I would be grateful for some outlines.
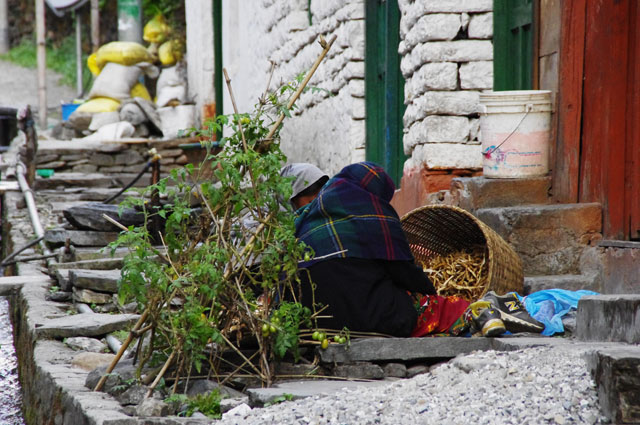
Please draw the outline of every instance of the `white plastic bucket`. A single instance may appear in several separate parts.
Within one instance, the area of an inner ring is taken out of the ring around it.
[[[480,93],[481,114],[480,125],[483,159],[483,175],[489,178],[521,178],[543,176],[549,173],[549,154],[551,99],[551,92],[544,90],[532,90],[528,91],[510,91]]]

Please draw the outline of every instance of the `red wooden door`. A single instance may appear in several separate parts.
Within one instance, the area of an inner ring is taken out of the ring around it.
[[[600,202],[603,207],[603,236],[608,239],[638,239],[640,235],[640,111],[640,10],[637,0],[567,0],[563,6],[562,55],[560,81],[558,141],[554,183],[558,200],[566,202]]]

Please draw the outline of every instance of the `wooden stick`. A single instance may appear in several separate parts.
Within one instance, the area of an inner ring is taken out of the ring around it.
[[[323,48],[323,50],[306,76],[290,100],[286,109],[290,109],[297,100],[320,64],[330,49],[337,37],[335,34],[329,41],[328,43],[321,39],[320,43]],[[283,121],[285,117],[283,112],[272,126],[265,140],[271,139]]]
[[[105,214],[102,214],[102,217],[106,220],[118,227],[124,231],[128,231],[128,228],[123,225],[114,219],[109,216]]]
[[[153,391],[160,381],[166,371],[172,362],[176,354],[176,351],[172,351],[171,355],[169,357],[158,374],[153,382],[149,388],[145,398],[149,398],[152,395]]]
[[[127,338],[114,358],[104,374],[96,385],[93,391],[100,391],[109,375],[113,370],[128,347],[134,338],[133,332],[139,330],[146,320],[149,314],[149,309],[146,309],[136,323],[129,334]]]

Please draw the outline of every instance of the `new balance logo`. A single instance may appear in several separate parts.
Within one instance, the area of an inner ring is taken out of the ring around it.
[[[519,303],[516,301],[508,301],[504,303],[510,312],[511,312],[515,311],[519,309]]]

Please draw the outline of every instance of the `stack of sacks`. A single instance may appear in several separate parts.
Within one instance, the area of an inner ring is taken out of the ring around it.
[[[93,140],[115,140],[128,137],[146,137],[151,133],[147,122],[159,124],[156,116],[148,118],[146,110],[155,115],[155,108],[148,91],[139,78],[144,74],[151,78],[158,78],[158,68],[150,63],[152,57],[144,46],[134,42],[111,42],[103,46],[87,60],[91,71],[96,77],[88,96],[89,100],[78,107],[69,118],[69,124],[83,134],[90,134],[84,139]],[[145,107],[139,107],[140,102]]]
[[[165,139],[177,138],[181,130],[195,127],[196,108],[188,98],[186,64],[182,59],[183,43],[178,39],[170,39],[171,29],[159,14],[145,25],[143,39],[150,43],[149,49],[135,42],[113,42],[106,44],[88,58],[88,67],[96,78],[89,94],[89,100],[81,105],[70,117],[68,123],[77,133],[88,135],[85,139],[94,140],[114,140],[130,137],[146,137],[154,133],[163,135]],[[155,102],[151,97],[145,86],[139,82],[143,73],[152,81],[157,79]],[[164,68],[160,72],[154,63]]]
[[[195,127],[195,106],[189,103],[187,92],[186,63],[181,62],[183,44],[177,39],[170,39],[172,31],[162,15],[157,15],[145,25],[143,32],[143,39],[150,43],[149,51],[164,68],[161,72],[156,85],[156,104],[163,134],[165,138],[178,138],[180,130]]]

